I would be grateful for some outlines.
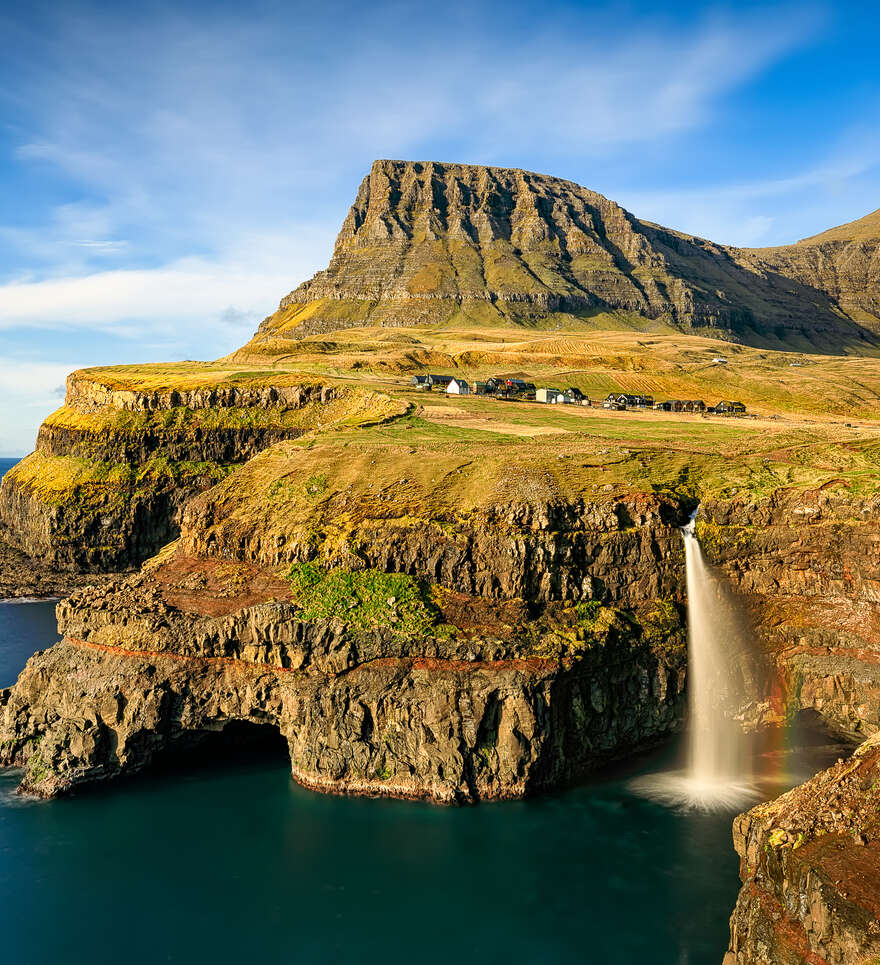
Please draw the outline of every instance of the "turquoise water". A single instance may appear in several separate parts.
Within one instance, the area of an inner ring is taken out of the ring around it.
[[[425,804],[322,796],[294,785],[283,754],[229,752],[192,767],[139,777],[63,801],[33,802],[16,796],[17,773],[0,770],[0,950],[15,965],[182,963],[444,963],[594,963],[598,965],[718,965],[727,945],[727,921],[738,891],[737,862],[730,840],[731,815],[682,815],[634,795],[628,786],[631,777],[671,766],[678,750],[674,745],[573,790],[533,801],[450,809]],[[11,683],[31,653],[54,642],[53,604],[0,604],[0,686]]]

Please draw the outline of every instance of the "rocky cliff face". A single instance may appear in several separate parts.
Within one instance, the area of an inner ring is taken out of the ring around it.
[[[756,266],[763,265],[810,288],[827,293],[849,317],[876,331],[880,310],[880,213],[874,212],[864,218],[801,241],[795,245],[755,250],[744,254],[755,258]]]
[[[624,327],[638,318],[685,331],[695,330],[744,342],[818,348],[877,341],[870,330],[878,328],[877,241],[864,242],[861,257],[853,251],[834,256],[830,269],[825,247],[744,252],[641,221],[611,201],[574,183],[526,171],[465,165],[377,160],[362,184],[340,232],[329,267],[282,299],[278,312],[265,321],[245,355],[284,353],[286,339],[360,325],[411,326],[512,322],[537,325],[550,314],[557,323],[586,323],[596,314],[613,310]]]
[[[135,577],[108,589],[85,590],[58,607],[65,645],[35,657],[3,703],[5,761],[29,764],[25,788],[47,795],[148,766],[154,755],[219,731],[232,721],[271,723],[288,739],[296,779],[323,789],[426,797],[446,801],[516,796],[569,780],[598,761],[649,742],[679,725],[682,710],[684,639],[681,525],[691,507],[665,497],[632,492],[577,499],[535,461],[534,450],[503,451],[504,478],[459,445],[405,459],[396,445],[312,443],[308,448],[283,442],[260,454],[228,480],[186,504],[180,539]],[[742,668],[755,687],[755,701],[746,711],[755,725],[813,709],[838,730],[864,735],[880,729],[873,589],[880,566],[872,533],[875,504],[823,491],[707,504],[699,527],[704,546],[752,610],[763,662]],[[584,491],[577,475],[568,484]]]
[[[35,452],[5,475],[0,486],[0,518],[5,519],[10,562],[16,550],[60,570],[94,572],[126,570],[136,566],[178,535],[181,509],[191,496],[213,485],[267,446],[343,420],[349,425],[368,424],[405,411],[406,405],[374,392],[364,392],[305,377],[278,377],[279,385],[266,378],[224,382],[222,373],[198,387],[186,388],[186,371],[178,377],[182,388],[121,387],[114,383],[112,369],[104,373],[78,372],[69,378],[65,406],[47,419],[40,429]]]
[[[254,558],[252,545],[218,547],[213,555],[190,555],[207,517],[189,514],[184,539],[138,575],[107,589],[86,589],[58,607],[64,643],[32,658],[15,687],[0,694],[0,760],[26,766],[23,788],[43,796],[65,793],[79,785],[141,770],[161,753],[196,742],[236,721],[272,725],[287,739],[294,778],[319,790],[428,798],[448,802],[515,797],[564,783],[601,761],[649,743],[679,726],[682,713],[684,638],[681,610],[668,600],[641,597],[637,610],[621,607],[624,591],[585,601],[583,584],[517,597],[513,593],[529,586],[513,556],[491,559],[491,580],[475,580],[487,595],[462,591],[457,568],[440,568],[435,579],[404,574],[409,548],[398,546],[394,575],[372,568],[366,558],[355,571],[308,562],[279,567]],[[631,525],[619,546],[596,554],[583,578],[596,583],[619,565],[620,553],[641,553],[647,570],[658,540],[669,540],[673,531],[656,512]],[[567,521],[589,539],[622,532],[613,508],[597,507]],[[473,522],[474,542],[497,539],[478,529],[520,526],[536,509],[511,506],[508,520]],[[519,537],[526,557],[547,541],[539,524]],[[380,557],[397,543],[376,533]]]
[[[742,888],[731,921],[731,942],[724,965],[821,965],[869,965],[880,957],[880,739],[876,735],[859,748],[854,755],[772,802],[758,806],[734,821],[734,842],[741,859]]]
[[[749,609],[763,646],[778,675],[780,691],[765,707],[768,718],[805,710],[818,712],[836,731],[861,739],[880,730],[880,550],[876,521],[880,502],[877,497],[857,498],[833,489],[797,493],[781,491],[761,500],[735,500],[705,504],[697,528],[709,558],[721,566]]]

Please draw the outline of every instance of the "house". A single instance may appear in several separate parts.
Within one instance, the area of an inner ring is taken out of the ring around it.
[[[430,377],[426,375],[414,375],[411,380],[410,384],[414,387],[421,390],[431,390],[431,384],[429,380]]]
[[[703,412],[706,408],[705,403],[701,400],[680,400],[674,399],[656,403],[653,409],[658,410],[672,412]]]
[[[628,408],[653,408],[654,402],[652,397],[622,393],[610,393],[603,404],[604,408],[609,408],[621,410]]]
[[[536,401],[540,403],[555,404],[563,403],[567,401],[565,394],[560,390],[553,388],[542,388],[536,389]]]
[[[487,389],[492,393],[496,392],[506,384],[506,380],[501,377],[490,377],[486,382]]]
[[[440,386],[445,388],[452,381],[453,377],[444,375],[429,374],[427,377],[431,386]]]
[[[569,387],[566,391],[566,395],[570,397],[574,403],[579,403],[583,401],[585,397],[581,391],[575,387]]]
[[[458,379],[452,378],[446,387],[446,393],[449,395],[470,395],[471,391],[468,382],[462,379]]]
[[[479,395],[492,395],[495,391],[494,387],[492,387],[485,381],[476,381],[474,384],[474,394]]]
[[[744,404],[738,401],[726,400],[722,400],[713,407],[708,408],[708,412],[721,415],[734,415],[745,414],[746,408]]]

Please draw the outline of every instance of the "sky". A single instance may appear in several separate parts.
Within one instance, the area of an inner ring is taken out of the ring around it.
[[[568,178],[614,199],[640,217],[729,244],[758,246],[789,243],[880,208],[880,74],[875,67],[880,12],[870,3],[686,3],[466,2],[426,3],[268,2],[14,3],[0,2],[0,458],[30,452],[39,422],[62,402],[65,375],[83,365],[220,357],[243,343],[284,294],[328,263],[336,233],[372,160],[384,157],[514,166]]]

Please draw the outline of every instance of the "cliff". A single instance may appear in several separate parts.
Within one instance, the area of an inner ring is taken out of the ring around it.
[[[756,265],[765,265],[782,275],[812,289],[826,293],[837,307],[850,318],[876,331],[880,310],[880,213],[874,212],[864,218],[805,239],[792,246],[754,250],[745,254],[754,258]]]
[[[33,657],[15,687],[0,696],[2,761],[27,765],[24,789],[47,795],[144,768],[157,756],[238,722],[271,724],[288,740],[294,777],[319,789],[460,801],[517,796],[570,781],[599,762],[650,743],[680,725],[684,684],[683,553],[679,529],[694,502],[676,495],[644,492],[624,483],[626,464],[611,473],[606,455],[596,485],[597,464],[566,454],[564,443],[487,445],[476,439],[421,438],[403,428],[401,443],[383,425],[275,444],[184,507],[179,539],[127,581],[79,592],[58,607],[63,645]],[[742,668],[753,689],[753,703],[742,711],[756,725],[812,709],[837,729],[866,735],[880,728],[872,589],[879,564],[873,540],[874,501],[805,490],[765,498],[706,501],[703,542],[755,613],[760,661]],[[866,558],[841,579],[841,526]],[[646,452],[631,454],[635,471],[651,474]],[[778,622],[783,609],[798,610],[801,622]],[[775,666],[784,668],[782,689],[772,687]],[[665,451],[653,456],[673,474]]]
[[[83,370],[69,377],[65,405],[43,422],[34,452],[8,472],[0,484],[0,517],[6,521],[6,539],[12,548],[61,571],[97,572],[126,570],[136,566],[178,535],[180,514],[187,499],[219,481],[263,448],[280,440],[297,438],[314,429],[337,424],[367,424],[403,412],[407,407],[380,393],[364,391],[299,374],[238,373],[205,365],[186,364],[174,367],[147,366],[128,369]]]
[[[813,713],[834,730],[861,739],[880,731],[880,542],[877,537],[880,369],[875,359],[814,354],[877,347],[875,217],[783,249],[733,250],[640,221],[612,202],[571,183],[516,170],[377,161],[344,224],[329,268],[291,293],[245,349],[222,362],[84,370],[70,377],[65,405],[42,424],[35,452],[6,475],[0,488],[2,586],[24,593],[30,558],[35,589],[53,569],[75,594],[57,608],[63,643],[33,656],[14,687],[0,692],[0,764],[24,766],[22,790],[46,797],[138,772],[158,759],[244,725],[273,729],[287,742],[293,777],[316,790],[426,798],[447,803],[518,797],[574,781],[593,766],[658,741],[681,725],[686,680],[683,552],[678,528],[700,502],[698,532],[707,556],[725,572],[754,626],[757,659],[741,668],[752,689],[742,721],[757,728]],[[849,901],[872,873],[874,735],[858,758],[737,822],[744,886],[731,926],[735,964],[840,961],[873,949],[871,890]],[[441,397],[408,389],[407,373],[429,369],[477,377],[514,371],[545,384],[574,384],[595,398],[616,390],[683,398],[743,398],[756,418],[735,420]],[[83,589],[81,583],[106,570],[138,571]],[[742,344],[811,348],[811,354],[772,352]],[[717,363],[717,337],[737,341]]]
[[[514,324],[575,328],[606,327],[705,332],[717,337],[753,344],[838,351],[845,346],[876,345],[880,321],[877,237],[855,243],[837,242],[832,257],[828,246],[744,251],[641,221],[614,202],[572,182],[520,170],[466,165],[380,160],[363,181],[337,239],[330,265],[286,296],[239,357],[276,356],[290,351],[289,340],[358,326],[459,327]]]
[[[878,813],[878,790],[880,786],[880,738],[873,736],[852,756],[770,803],[757,806],[734,822],[734,842],[740,857],[743,886],[731,919],[731,942],[724,965],[852,963],[869,965],[880,957],[880,817]]]
[[[375,533],[374,552],[336,545],[348,567],[329,557],[326,544],[289,541],[273,562],[242,539],[236,550],[215,540],[213,529],[224,495],[193,505],[184,521],[182,538],[136,575],[105,589],[86,589],[58,606],[63,643],[30,659],[16,686],[0,693],[0,762],[25,766],[24,789],[46,797],[145,768],[161,754],[192,745],[236,722],[273,726],[287,739],[294,778],[314,789],[460,802],[515,797],[568,782],[599,762],[650,743],[679,726],[682,713],[684,638],[680,607],[661,594],[655,570],[662,563],[660,546],[677,540],[675,506],[639,499],[626,511],[633,524],[621,526],[619,504],[604,502],[557,520],[572,530],[558,540],[563,546],[577,540],[595,545],[594,560],[577,585],[545,586],[532,565],[553,546],[540,521],[560,511],[549,505],[508,503],[503,513],[477,513],[464,531],[442,540],[460,564],[436,565],[430,576],[392,530]],[[604,576],[609,586],[626,558],[644,581],[608,594],[607,603],[591,592]],[[295,494],[307,505],[317,484],[301,477],[294,458],[289,467]],[[372,565],[373,553],[394,555],[381,570]],[[470,592],[459,577],[465,567],[475,574]],[[503,545],[513,549],[500,559],[490,551]]]

